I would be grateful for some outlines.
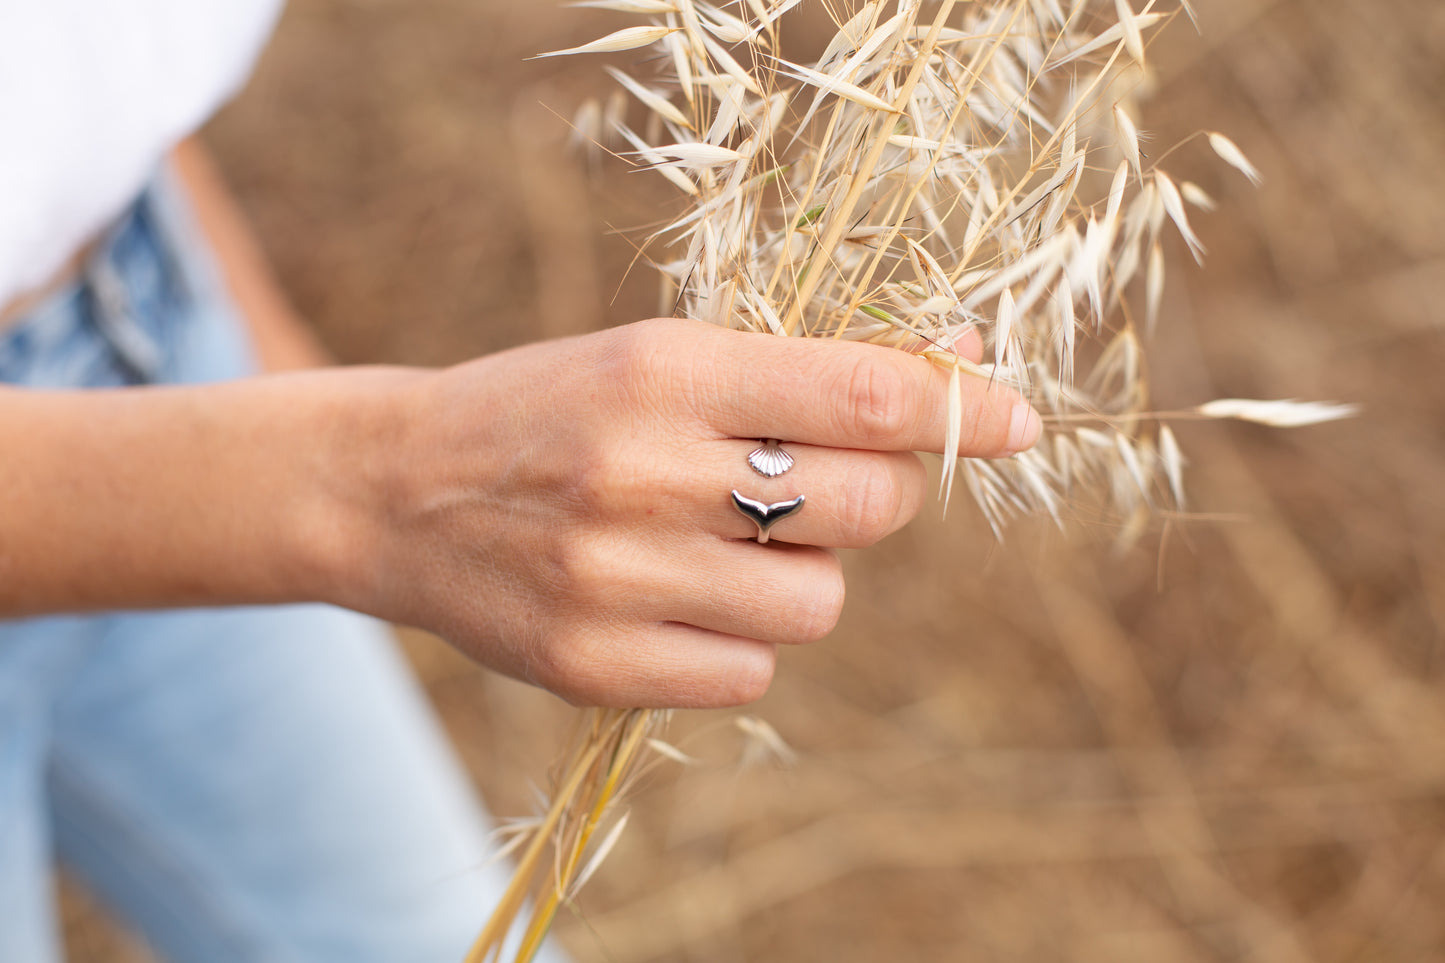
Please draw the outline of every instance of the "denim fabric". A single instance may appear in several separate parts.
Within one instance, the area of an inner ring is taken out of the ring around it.
[[[0,383],[56,388],[109,387],[149,383],[195,383],[238,378],[253,372],[255,363],[213,266],[198,243],[179,195],[167,185],[163,175],[101,244],[85,266],[82,279],[47,300],[28,317],[0,332]]]
[[[506,883],[502,867],[487,864],[487,823],[434,718],[383,625],[323,605],[60,617],[0,622],[0,963],[53,963],[63,957],[55,919],[51,866],[58,854],[166,958],[178,963],[435,961],[457,963]],[[246,340],[174,193],[160,180],[100,247],[81,280],[0,336],[0,381],[32,387],[64,388],[207,381],[243,376],[253,369]]]

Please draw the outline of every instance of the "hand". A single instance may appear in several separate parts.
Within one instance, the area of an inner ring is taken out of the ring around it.
[[[815,642],[835,627],[844,599],[843,577],[833,548],[869,546],[912,519],[925,500],[925,469],[913,451],[942,451],[946,424],[946,375],[929,363],[891,348],[731,332],[694,322],[661,319],[561,342],[536,344],[407,381],[400,388],[403,417],[383,454],[369,567],[359,608],[435,631],[484,664],[547,688],[574,703],[619,706],[723,706],[756,700],[770,684],[777,644]],[[999,457],[1034,443],[1040,419],[1014,392],[967,378],[964,390],[963,455]],[[769,503],[806,495],[803,510],[777,523],[768,545],[756,544],[756,529],[730,502],[732,489]],[[782,438],[797,464],[784,475],[770,480],[753,472],[745,458],[761,438]]]

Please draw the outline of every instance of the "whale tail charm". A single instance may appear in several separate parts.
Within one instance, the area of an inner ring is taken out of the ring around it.
[[[803,506],[805,498],[802,494],[790,500],[770,504],[749,498],[735,490],[731,493],[734,506],[742,514],[754,522],[758,528],[757,542],[765,545],[769,539],[769,530],[777,522],[798,512]]]

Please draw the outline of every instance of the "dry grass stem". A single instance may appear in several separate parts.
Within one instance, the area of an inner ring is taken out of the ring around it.
[[[466,959],[468,963],[492,963],[502,958],[508,937],[523,918],[528,900],[534,903],[515,952],[516,963],[533,960],[561,905],[568,900],[595,870],[619,836],[626,817],[615,814],[615,805],[641,770],[637,763],[646,750],[650,735],[663,724],[666,714],[650,710],[598,710],[585,714],[574,750],[567,756],[546,814],[521,830],[514,839],[526,842],[510,885]],[[593,845],[599,829],[611,824],[598,845]]]
[[[1170,414],[1151,410],[1144,348],[1163,312],[1168,235],[1177,235],[1197,261],[1206,254],[1187,211],[1213,207],[1207,193],[1162,171],[1136,118],[1152,34],[1190,6],[1181,2],[1114,0],[907,0],[828,3],[836,31],[815,62],[795,63],[783,57],[781,20],[801,0],[747,0],[719,6],[697,0],[600,0],[584,4],[646,19],[560,54],[631,51],[628,67],[607,69],[635,104],[631,123],[594,102],[577,114],[578,136],[596,145],[619,144],[628,163],[665,178],[681,194],[678,214],[649,228],[644,248],[664,279],[666,303],[678,314],[745,331],[874,342],[920,354],[951,372],[944,498],[958,475],[995,532],[1019,514],[1093,513],[1134,534],[1152,513],[1185,511],[1185,458],[1166,422],[1174,417],[1239,418],[1274,425],[1306,424],[1346,416],[1345,406],[1229,400]],[[470,960],[500,959],[502,940],[530,891],[536,902],[517,960],[529,960],[557,909],[595,868],[619,830],[588,850],[631,766],[643,757],[658,719],[650,713],[596,712],[523,856],[517,880]],[[959,460],[963,377],[1024,391],[1043,413],[1047,433],[1035,449],[1003,461]],[[1206,143],[1221,160],[1257,184],[1261,175],[1236,144],[1221,134],[1202,131],[1183,146]],[[976,331],[987,348],[981,365],[960,357],[955,346]],[[555,848],[550,867],[541,857],[549,841]]]

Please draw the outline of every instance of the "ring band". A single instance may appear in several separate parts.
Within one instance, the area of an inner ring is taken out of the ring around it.
[[[769,439],[762,442],[762,446],[751,452],[748,457],[748,464],[759,474],[768,478],[777,477],[787,472],[794,465],[794,457],[781,448],[780,441]]]
[[[805,498],[802,494],[790,500],[770,504],[744,496],[734,489],[731,493],[733,505],[742,514],[756,524],[758,531],[756,539],[759,544],[766,544],[769,540],[769,532],[772,526],[783,519],[797,513],[804,506]]]

